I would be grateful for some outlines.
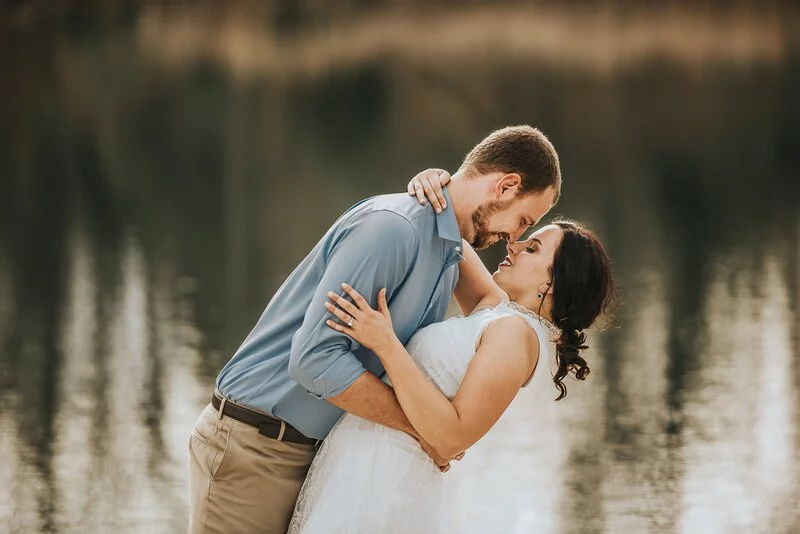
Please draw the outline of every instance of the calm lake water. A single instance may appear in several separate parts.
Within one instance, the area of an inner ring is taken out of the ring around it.
[[[416,171],[432,166],[456,170],[462,155],[494,127],[526,122],[543,128],[560,151],[565,179],[563,200],[554,212],[591,223],[610,248],[625,304],[609,329],[590,334],[590,380],[571,384],[565,401],[523,392],[491,434],[451,471],[463,490],[463,533],[788,533],[800,531],[800,97],[800,60],[796,12],[695,12],[681,9],[620,14],[479,6],[449,14],[419,10],[319,13],[145,7],[34,15],[25,10],[2,22],[0,65],[0,379],[0,532],[181,532],[187,525],[187,440],[194,421],[209,397],[216,374],[245,336],[280,283],[342,211],[364,196],[402,190]],[[482,255],[493,266],[505,253],[498,247]]]

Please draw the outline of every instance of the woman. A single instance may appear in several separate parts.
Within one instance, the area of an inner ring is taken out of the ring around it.
[[[444,457],[454,457],[484,436],[507,408],[521,387],[554,387],[558,390],[557,401],[567,395],[563,380],[570,373],[582,381],[590,371],[580,352],[586,348],[584,331],[611,305],[614,287],[609,260],[599,240],[590,231],[573,222],[559,220],[535,232],[526,240],[507,245],[508,255],[492,275],[467,243],[455,296],[464,315],[422,328],[404,348],[394,335],[384,289],[378,294],[378,311],[371,308],[363,297],[346,284],[342,286],[353,302],[331,292],[326,306],[333,316],[327,326],[345,333],[374,352],[383,364],[401,406],[418,433]],[[346,413],[334,427],[315,458],[299,498],[289,532],[306,534],[361,533],[437,533],[449,531],[444,476],[411,436]]]

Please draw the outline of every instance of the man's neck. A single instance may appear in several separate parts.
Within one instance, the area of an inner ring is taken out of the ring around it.
[[[452,176],[451,181],[447,186],[450,199],[451,207],[454,211],[460,233],[462,237],[469,235],[472,228],[472,213],[477,207],[472,200],[475,196],[473,188],[477,185],[470,180],[464,175],[463,171],[460,170]]]

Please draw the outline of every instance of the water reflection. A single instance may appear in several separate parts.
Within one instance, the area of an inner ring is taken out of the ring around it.
[[[547,393],[522,393],[493,433],[471,451],[453,475],[463,503],[462,532],[790,532],[800,527],[798,455],[800,415],[799,331],[800,321],[800,160],[798,156],[800,70],[782,27],[795,15],[732,16],[707,35],[747,34],[738,52],[710,38],[703,49],[667,45],[679,19],[704,29],[708,16],[687,11],[675,19],[639,14],[617,35],[606,22],[592,25],[605,53],[571,42],[559,66],[546,60],[566,33],[554,32],[521,44],[517,56],[483,33],[484,55],[474,57],[460,48],[459,32],[481,21],[512,20],[515,10],[481,8],[442,22],[448,38],[423,58],[407,52],[420,46],[413,13],[396,20],[372,13],[378,32],[354,19],[332,29],[333,37],[351,30],[377,47],[356,49],[337,39],[321,44],[312,24],[292,38],[234,10],[225,18],[149,8],[114,23],[65,20],[54,33],[17,29],[9,37],[23,58],[9,84],[0,87],[0,108],[15,135],[0,137],[0,457],[0,523],[20,532],[176,532],[186,524],[186,439],[215,376],[260,313],[266,300],[337,215],[359,197],[400,188],[415,170],[433,165],[455,168],[464,150],[496,125],[531,122],[548,132],[560,150],[567,179],[560,212],[592,222],[609,245],[624,289],[625,303],[614,329],[590,336],[592,375],[587,383],[571,384],[569,398],[555,405]],[[545,13],[543,27],[572,28],[585,18],[556,10]],[[652,28],[660,30],[632,56],[615,54]],[[282,60],[252,43],[279,43],[292,53]],[[485,260],[495,262],[503,253],[491,250]]]
[[[707,349],[698,355],[698,371],[694,376],[696,383],[687,388],[686,402],[687,436],[685,449],[684,505],[682,525],[684,531],[725,532],[738,531],[783,532],[791,530],[793,517],[784,515],[783,511],[797,506],[792,498],[798,486],[795,459],[797,448],[792,386],[792,334],[785,280],[781,276],[783,270],[775,257],[768,257],[762,270],[732,273],[721,267],[714,277],[706,299],[707,335]],[[737,503],[737,507],[720,509],[719,500]]]
[[[624,328],[619,331],[619,346],[606,342],[604,363],[607,386],[604,411],[612,415],[604,426],[609,466],[601,491],[612,505],[605,527],[610,532],[676,532],[675,518],[680,509],[678,485],[680,457],[675,434],[672,430],[672,414],[667,402],[669,357],[667,351],[669,338],[667,284],[664,273],[653,267],[652,255],[644,262],[651,267],[642,269],[630,283],[625,294],[630,295],[620,320]]]

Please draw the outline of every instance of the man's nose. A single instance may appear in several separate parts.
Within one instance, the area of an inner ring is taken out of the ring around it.
[[[519,239],[524,232],[526,230],[522,229],[508,234],[508,241],[509,243],[513,243],[519,240]]]

